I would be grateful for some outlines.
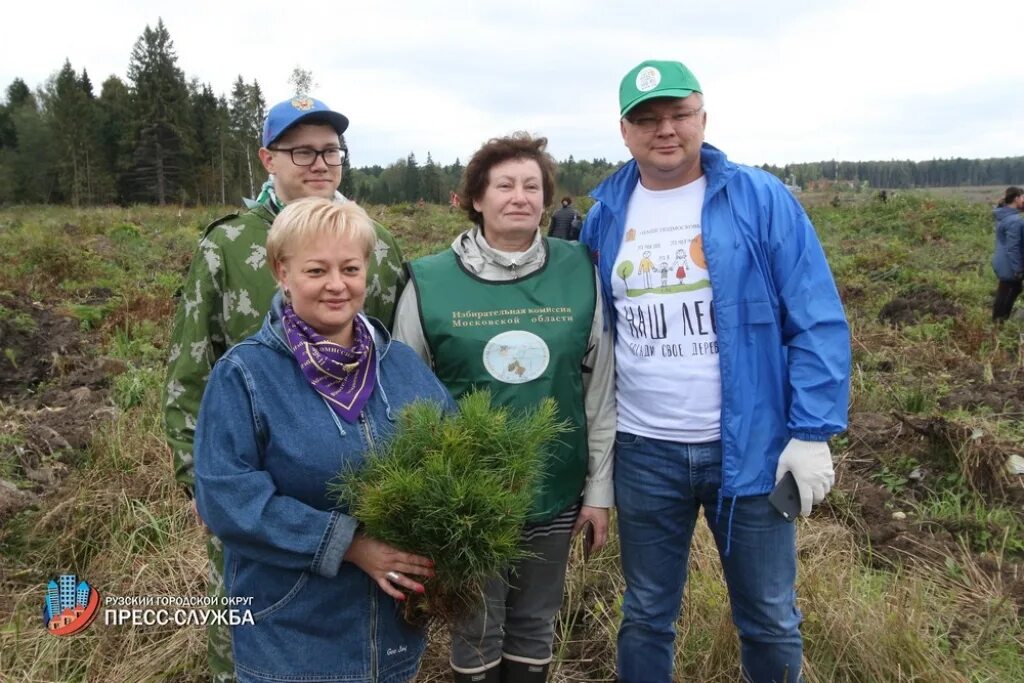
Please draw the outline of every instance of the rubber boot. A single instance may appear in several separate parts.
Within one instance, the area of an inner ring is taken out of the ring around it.
[[[546,683],[550,664],[548,663],[542,665],[515,661],[503,657],[501,665],[501,676],[500,683]]]
[[[502,679],[500,666],[494,666],[484,671],[471,674],[462,673],[452,670],[453,683],[501,683]]]

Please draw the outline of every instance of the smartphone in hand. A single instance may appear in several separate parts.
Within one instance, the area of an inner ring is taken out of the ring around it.
[[[587,521],[584,525],[582,530],[583,534],[583,553],[584,561],[588,561],[592,552],[594,543],[594,531],[593,522]]]
[[[786,472],[769,495],[769,501],[772,505],[787,521],[792,522],[800,515],[801,507],[799,489],[792,472]]]

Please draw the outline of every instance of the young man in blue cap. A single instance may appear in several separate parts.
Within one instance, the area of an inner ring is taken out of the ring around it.
[[[341,137],[348,126],[348,118],[311,97],[296,97],[273,106],[266,117],[259,157],[270,177],[255,200],[246,200],[247,210],[220,218],[205,230],[184,283],[173,329],[165,393],[165,424],[176,476],[190,497],[193,484],[192,446],[199,405],[212,366],[227,349],[257,331],[269,308],[277,284],[266,264],[266,236],[275,217],[288,202],[311,196],[344,199],[338,192],[346,150]],[[365,311],[390,327],[403,280],[402,257],[393,237],[382,226],[375,224],[378,242],[368,265]],[[208,627],[208,657],[214,683],[235,681],[229,626],[214,623]],[[222,546],[214,536],[208,537],[211,595],[224,595]]]
[[[614,477],[623,570],[626,586],[617,655],[618,678],[625,683],[672,681],[676,619],[680,609],[693,530],[701,506],[717,544],[740,638],[744,681],[786,683],[800,680],[802,641],[795,592],[796,528],[770,504],[768,493],[789,472],[798,486],[803,516],[825,497],[835,479],[827,439],[846,428],[850,357],[849,332],[839,297],[818,239],[804,210],[779,180],[764,171],[731,163],[721,151],[703,142],[706,122],[702,90],[694,75],[678,61],[644,61],[629,72],[620,84],[620,132],[634,159],[598,186],[581,237],[597,262],[616,345],[618,419]],[[662,278],[645,279],[637,266],[646,257],[664,265]]]

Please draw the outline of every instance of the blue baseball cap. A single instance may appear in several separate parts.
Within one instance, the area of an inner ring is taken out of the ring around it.
[[[335,129],[339,136],[343,134],[349,124],[347,117],[330,109],[324,102],[307,96],[291,98],[275,105],[269,111],[264,124],[262,139],[264,147],[268,147],[279,138],[290,128],[299,123],[324,123],[330,125]]]

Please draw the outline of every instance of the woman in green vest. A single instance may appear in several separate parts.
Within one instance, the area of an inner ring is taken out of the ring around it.
[[[396,309],[395,336],[419,353],[456,398],[475,388],[489,388],[496,402],[514,408],[532,408],[545,397],[555,397],[561,417],[573,426],[550,451],[521,542],[531,556],[490,580],[477,612],[452,628],[451,663],[454,681],[505,683],[545,681],[552,656],[554,620],[561,603],[571,537],[586,527],[593,532],[591,550],[598,550],[607,540],[608,510],[613,504],[612,453],[615,425],[613,345],[604,327],[601,294],[587,250],[577,243],[542,237],[540,222],[554,195],[555,162],[545,150],[547,140],[522,133],[491,140],[478,150],[466,167],[459,199],[474,225],[456,238],[449,249],[410,263],[413,287],[407,287]]]

